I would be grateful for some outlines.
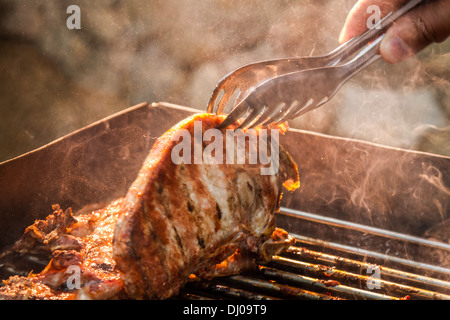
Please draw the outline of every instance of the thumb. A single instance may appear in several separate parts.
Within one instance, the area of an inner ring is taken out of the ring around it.
[[[450,21],[448,17],[450,16],[450,1],[446,0],[436,0],[425,5],[418,7],[403,17],[397,20],[395,24],[387,30],[386,35],[380,46],[380,50],[381,54],[386,61],[390,63],[397,63],[419,52],[431,43],[444,41],[450,34]]]

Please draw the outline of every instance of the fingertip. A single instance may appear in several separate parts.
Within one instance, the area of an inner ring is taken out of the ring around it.
[[[341,31],[339,35],[339,36],[338,40],[340,44],[342,44],[349,40],[347,39],[346,38],[346,30],[345,25],[344,27]]]
[[[339,43],[342,44],[346,42],[352,38],[352,37],[357,35],[355,31],[352,32],[352,29],[349,29],[348,24],[345,24],[341,31],[339,35]]]
[[[367,20],[369,16],[367,12],[367,8],[371,5],[376,4],[382,0],[359,0],[352,8],[347,16],[346,20],[342,29],[339,35],[339,41],[341,44],[346,42],[352,38],[362,33],[367,30]]]
[[[352,38],[360,34],[366,30],[366,29],[361,28],[357,28],[351,25],[346,24],[341,31],[338,39],[340,44],[342,44],[348,41]]]
[[[339,41],[341,44],[346,42],[352,38],[353,37],[365,31],[365,25],[355,23],[354,20],[349,20],[351,21],[346,21],[346,22],[339,35]]]
[[[389,63],[394,64],[399,62],[414,55],[414,50],[403,40],[399,34],[393,33],[388,33],[383,40],[380,45],[380,52],[384,60]]]

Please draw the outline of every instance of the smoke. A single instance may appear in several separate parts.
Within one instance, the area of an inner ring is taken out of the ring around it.
[[[284,195],[286,205],[301,210],[381,228],[418,236],[423,236],[429,228],[450,218],[450,179],[447,173],[450,163],[450,159],[429,154],[411,151],[348,139],[324,136],[300,131],[292,140],[290,136],[282,140],[282,145],[287,147],[299,166],[301,186],[300,190],[292,195]]]
[[[437,188],[440,191],[449,196],[450,196],[450,188],[445,185],[443,181],[443,177],[441,171],[437,168],[433,166],[428,166],[424,171],[424,173],[420,174],[419,175],[420,178]]]
[[[340,106],[334,129],[339,135],[373,142],[400,148],[413,149],[417,147],[418,143],[423,135],[423,131],[417,129],[426,126],[442,127],[446,125],[445,116],[432,94],[426,90],[411,91],[407,93],[403,90],[381,89],[367,89],[349,85],[342,93],[344,97],[342,106]]]
[[[374,225],[381,224],[388,228],[392,225],[397,225],[402,221],[405,233],[413,232],[420,235],[426,228],[449,218],[450,210],[450,181],[444,179],[442,170],[447,170],[449,161],[445,158],[444,166],[440,168],[433,163],[433,158],[427,159],[426,155],[411,153],[393,149],[390,153],[386,150],[373,153],[366,150],[354,151],[360,155],[350,163],[340,172],[336,173],[338,178],[343,180],[344,185],[343,189],[348,195],[342,209],[349,212],[355,211],[364,212]],[[407,218],[412,220],[406,223]]]
[[[423,168],[422,172],[419,176],[423,183],[429,184],[431,186],[435,189],[437,193],[440,193],[450,198],[450,186],[447,186],[443,180],[443,176],[441,171],[437,168],[433,166],[430,166]],[[448,217],[448,210],[442,202],[437,198],[433,196],[432,202],[436,208],[436,213],[437,211],[440,215],[443,223]]]
[[[143,1],[106,0],[101,2],[79,0],[69,3],[80,7],[81,29],[69,30],[66,26],[68,4],[53,0],[32,2],[1,0],[2,14],[0,60],[4,69],[0,102],[2,109],[2,160],[30,150],[127,107],[145,101],[152,102],[165,101],[205,110],[209,97],[217,82],[228,73],[245,64],[265,59],[326,54],[338,46],[338,37],[347,14],[357,0],[333,1],[301,1],[279,0],[262,3],[253,2],[205,0],[200,3],[191,0]],[[370,119],[370,112],[385,105],[385,101],[369,102],[377,93],[394,91],[396,95],[412,96],[408,101],[411,110],[418,114],[437,114],[434,109],[439,108],[450,92],[448,69],[450,55],[444,54],[449,42],[430,49],[419,58],[394,66],[378,62],[363,74],[358,75],[354,82],[325,106],[293,122],[292,127],[397,146],[411,146],[405,142],[404,133],[387,138],[388,130],[380,126],[381,119],[365,121],[374,124],[372,130],[351,131],[355,126],[348,122],[348,113],[357,114],[362,118]],[[431,90],[427,95],[437,94],[440,100],[431,103],[414,97],[413,91],[420,87]],[[436,142],[412,146],[440,153],[445,142]],[[408,114],[407,108],[400,108],[403,116]],[[448,111],[442,120],[448,125]],[[380,132],[386,132],[384,139],[376,135]],[[424,124],[444,126],[433,121]],[[24,65],[29,66],[26,73],[21,71]],[[355,109],[357,101],[361,102],[360,109]],[[432,111],[421,109],[426,104]],[[370,94],[376,88],[381,91]],[[397,109],[393,102],[391,110]],[[350,108],[356,112],[345,112]],[[349,102],[356,101],[351,107]]]

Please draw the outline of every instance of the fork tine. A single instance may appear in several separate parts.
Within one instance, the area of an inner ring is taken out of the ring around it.
[[[266,106],[266,108],[264,112],[258,119],[258,120],[253,123],[250,127],[251,128],[255,127],[259,125],[264,125],[268,122],[272,122],[271,119],[275,116],[276,116],[279,111],[279,109],[283,107],[284,105],[284,103],[280,103],[274,108],[270,108]]]
[[[257,120],[253,123],[251,125],[249,128],[253,128],[259,125],[261,125],[263,124],[270,119],[271,114],[274,113],[274,110],[266,106],[265,106],[263,112]]]
[[[312,98],[310,99],[309,99],[307,103],[301,108],[296,111],[297,112],[293,114],[291,118],[294,118],[304,114],[312,110],[313,110],[319,106],[320,105],[314,104],[314,100]]]
[[[252,124],[252,122],[259,119],[258,115],[261,115],[261,110],[265,110],[263,109],[259,110],[259,108],[253,108],[250,113],[250,114],[247,115],[244,120],[239,126],[237,129],[246,129],[247,127],[251,127],[248,125]]]
[[[218,103],[218,107],[216,113],[217,114],[221,114],[226,113],[225,109],[231,101],[234,107],[235,103],[241,94],[241,92],[239,88],[237,88],[233,90],[224,90],[224,93],[222,97]]]
[[[221,99],[216,102],[217,107],[215,113],[218,114],[222,114],[229,99],[230,94],[229,91],[227,91],[222,89],[223,93],[220,98]]]
[[[288,105],[284,103],[282,105],[275,114],[271,116],[268,122],[271,123],[276,123],[285,116],[286,113],[289,109],[289,105]]]
[[[279,124],[283,123],[289,119],[293,115],[291,114],[295,113],[298,108],[299,108],[300,104],[297,99],[295,101],[291,103],[287,111],[282,118],[277,121],[276,123]]]
[[[224,89],[220,89],[217,85],[213,92],[208,103],[207,110],[208,113],[216,113],[216,108],[218,104],[217,102],[221,99],[224,93]]]
[[[221,129],[225,128],[234,123],[238,120],[243,116],[247,114],[250,110],[255,109],[250,106],[247,103],[243,102],[232,110],[225,119],[222,123],[217,126],[217,129]]]
[[[291,103],[291,107],[289,110],[282,119],[278,120],[276,124],[280,124],[288,120],[295,118],[299,115],[305,113],[311,109],[309,108],[313,103],[314,101],[311,97],[306,104],[303,105],[299,103],[298,103],[297,99],[292,105]]]

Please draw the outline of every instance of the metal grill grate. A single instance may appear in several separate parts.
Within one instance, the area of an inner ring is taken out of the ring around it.
[[[390,300],[405,299],[450,299],[450,269],[420,261],[421,250],[438,252],[444,255],[449,254],[450,248],[447,244],[362,225],[285,208],[283,208],[277,218],[286,225],[289,232],[290,219],[301,220],[302,224],[309,224],[305,233],[323,233],[324,228],[340,229],[344,235],[344,243],[335,242],[290,232],[296,239],[296,244],[264,266],[259,266],[256,270],[240,275],[216,279],[206,282],[197,282],[186,285],[179,297],[185,299],[212,299],[229,298],[252,299],[355,299],[359,300],[376,299]],[[367,248],[360,242],[353,243],[356,236],[351,233],[360,233],[359,238],[370,236],[370,245],[376,248],[385,247],[388,242],[391,253],[375,251],[371,248]],[[410,253],[415,252],[416,258],[403,258],[398,248]]]
[[[440,242],[424,239],[390,231],[286,208],[282,208],[281,212],[277,215],[277,223],[295,237],[296,243],[281,254],[273,257],[271,262],[254,270],[238,275],[214,279],[210,281],[190,282],[182,290],[177,299],[244,299],[259,300],[292,299],[335,300],[342,299],[365,300],[432,299],[450,300],[450,268],[422,261],[430,256],[421,256],[420,252],[431,252],[440,257],[449,256],[450,245]],[[25,268],[15,263],[9,264],[0,265],[3,278],[12,275]],[[27,262],[27,267],[32,263],[39,268],[45,266],[46,262],[38,260],[32,255],[11,260]],[[26,269],[21,275],[26,275],[30,270]],[[382,248],[385,252],[375,250]]]

